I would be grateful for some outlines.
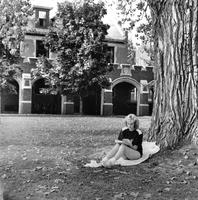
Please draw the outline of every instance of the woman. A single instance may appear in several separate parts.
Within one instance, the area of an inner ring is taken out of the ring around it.
[[[101,161],[103,166],[106,167],[110,167],[114,165],[118,159],[122,157],[129,160],[134,160],[138,159],[142,157],[142,144],[143,136],[142,132],[138,129],[139,127],[139,121],[137,117],[133,114],[128,114],[124,119],[124,120],[126,127],[123,128],[120,133],[118,137],[118,140],[114,141],[117,143],[115,145],[107,154]]]

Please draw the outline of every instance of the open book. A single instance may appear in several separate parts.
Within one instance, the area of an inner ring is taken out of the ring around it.
[[[132,145],[132,141],[131,141],[127,139],[125,140],[115,140],[115,143],[121,144],[125,144],[127,146],[131,147]]]

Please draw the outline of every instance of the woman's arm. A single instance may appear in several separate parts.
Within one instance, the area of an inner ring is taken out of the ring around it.
[[[135,150],[137,150],[138,146],[136,145],[132,145],[131,148]]]
[[[122,140],[115,140],[115,143],[120,144],[122,144]]]
[[[131,147],[132,145],[132,140],[126,139],[122,139],[122,143],[126,145]]]
[[[123,138],[123,131],[121,130],[119,134],[118,139],[119,140],[121,141]]]
[[[138,146],[137,145],[133,145],[132,142],[134,140],[124,139],[122,140],[122,144],[126,144],[125,145],[130,147],[131,148],[135,150],[137,150]]]

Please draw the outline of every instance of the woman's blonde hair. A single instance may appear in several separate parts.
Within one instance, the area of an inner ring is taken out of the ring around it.
[[[132,114],[127,115],[124,119],[124,123],[127,127],[127,122],[129,121],[132,122],[130,121],[134,122],[134,129],[138,129],[139,127],[139,120],[136,115]]]

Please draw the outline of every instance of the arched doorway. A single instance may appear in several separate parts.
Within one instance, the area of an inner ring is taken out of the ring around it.
[[[125,82],[121,82],[117,84],[116,84],[113,89],[113,114],[116,115],[126,115],[130,113],[137,114],[137,88],[133,85],[131,83]]]
[[[80,114],[81,110],[80,109],[80,96],[76,94],[74,95],[73,96],[74,110],[74,114]]]
[[[82,98],[82,110],[83,114],[90,115],[100,115],[101,99],[101,88],[99,87],[95,87],[91,89],[90,89],[88,93],[88,95],[86,95],[86,96]]]
[[[17,81],[13,79],[9,79],[8,81],[7,79],[7,85],[6,87],[2,89],[1,96],[1,112],[4,113],[18,113],[19,105],[19,85]]]
[[[47,92],[49,87],[46,83],[45,79],[42,78],[35,81],[32,86],[32,113],[43,114],[61,114],[61,96],[60,94],[50,93]]]

